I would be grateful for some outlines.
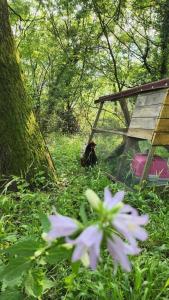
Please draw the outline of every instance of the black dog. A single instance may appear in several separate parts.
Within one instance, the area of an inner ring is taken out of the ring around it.
[[[86,147],[83,157],[81,159],[81,164],[83,167],[87,167],[91,166],[93,167],[97,162],[97,157],[95,151],[95,149],[94,149],[96,145],[92,140]]]

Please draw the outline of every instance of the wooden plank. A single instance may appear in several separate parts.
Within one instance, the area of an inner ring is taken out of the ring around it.
[[[156,104],[158,105],[143,106],[139,106],[135,107],[135,109],[133,113],[132,118],[134,117],[135,118],[141,117],[142,119],[142,117],[146,118],[149,117],[147,118],[154,117],[158,117],[160,113],[162,105],[160,104]],[[168,107],[168,116],[169,114],[169,105]]]
[[[133,129],[129,128],[127,135],[127,136],[132,137],[143,139],[151,140],[153,135],[153,130],[138,129],[134,128]]]
[[[139,129],[155,129],[157,121],[157,118],[153,117],[155,118],[132,118],[130,125],[129,129],[130,128]]]
[[[166,97],[164,102],[165,104],[169,104],[169,91]]]
[[[152,145],[160,145],[158,146],[162,145],[161,146],[165,145],[169,145],[169,134],[165,133],[156,133],[153,135],[152,142],[151,141]]]
[[[150,92],[138,95],[136,103],[136,107],[148,105],[160,104],[164,103],[168,92],[168,89],[162,89],[164,90],[159,90],[155,92]]]
[[[105,129],[93,128],[94,133],[105,133],[112,134],[123,135],[127,136],[126,128],[125,130],[121,129],[121,131],[119,130],[109,130]]]
[[[158,122],[155,129],[156,132],[169,132],[169,119],[158,119]]]
[[[160,118],[169,118],[169,105],[163,105],[161,109]]]
[[[153,130],[159,132],[169,132],[169,119],[158,119],[154,117],[155,118],[132,118],[132,119],[129,130],[130,129],[144,129]]]

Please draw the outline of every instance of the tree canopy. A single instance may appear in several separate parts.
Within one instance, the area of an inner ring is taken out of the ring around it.
[[[92,115],[93,100],[102,95],[118,91],[133,86],[167,77],[169,60],[168,50],[169,34],[168,26],[169,4],[168,0],[160,1],[136,1],[132,0],[116,1],[91,0],[83,1],[38,1],[18,0],[16,1],[9,1],[11,21],[18,49],[21,54],[21,62],[29,94],[34,99],[34,108],[43,130],[60,129],[69,132],[77,131],[86,124],[90,125],[89,111]]]

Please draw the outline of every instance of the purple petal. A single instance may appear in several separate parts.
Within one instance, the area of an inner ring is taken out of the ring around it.
[[[129,213],[133,215],[136,215],[137,217],[138,213],[137,210],[131,206],[127,204],[126,204],[120,209],[119,213]]]
[[[120,242],[116,240],[114,240],[114,242],[110,239],[108,239],[108,249],[111,255],[117,264],[118,262],[124,270],[129,272],[131,269],[131,265],[129,260],[125,252],[125,247],[124,249],[123,241]]]
[[[82,244],[77,244],[77,246],[76,246],[72,256],[72,262],[74,262],[80,260],[80,258],[84,255],[85,249],[84,245]]]
[[[100,243],[102,239],[102,233],[98,228],[97,226],[92,225],[88,227],[81,233],[81,235],[77,238],[77,242],[81,242],[82,243],[88,247],[90,247],[94,244],[100,244]]]
[[[113,222],[113,224],[117,231],[119,232],[127,239],[131,242],[132,238],[133,240],[131,232],[128,230],[125,224],[121,222],[117,219],[116,218]]]
[[[114,234],[113,236],[112,234],[112,239],[108,239],[108,249],[111,255],[117,264],[118,262],[124,270],[129,271],[131,270],[131,265],[127,256],[128,255],[138,255],[136,254],[140,253],[140,249],[137,246],[137,244],[132,245],[130,244],[125,243],[121,238]]]
[[[131,255],[136,255],[140,253],[141,251],[141,249],[137,247],[137,244],[136,243],[130,244],[125,243],[125,245],[126,251],[125,249],[126,253],[126,254]]]
[[[148,220],[148,216],[144,215],[140,216],[135,215],[131,215],[119,213],[114,219],[112,223],[116,229],[117,230],[127,239],[132,243],[134,243],[134,239],[137,239],[142,241],[146,240],[148,236],[146,230],[141,227],[140,225],[144,225],[147,224]]]
[[[115,194],[113,198],[112,195],[108,188],[105,188],[104,191],[104,206],[105,208],[110,210],[111,209],[120,202],[123,201],[124,195],[125,194],[124,191],[120,191]]]
[[[75,245],[75,249],[73,253],[72,260],[72,261],[76,261],[82,259],[83,255],[87,252],[89,255],[90,263],[90,267],[95,270],[100,253],[100,246],[102,239],[103,235],[102,231],[99,230],[98,226],[94,225],[90,225],[92,226],[87,227],[79,236],[78,238],[73,241],[74,240],[71,240],[67,239],[68,242]]]
[[[94,270],[96,269],[97,265],[98,257],[99,259],[100,250],[98,254],[97,252],[98,252],[97,250],[93,245],[89,250],[90,265],[90,267]]]
[[[46,235],[46,240],[51,241],[57,238],[61,237],[65,237],[71,235],[78,229],[78,225],[77,224],[73,219],[58,214],[56,215],[50,215],[48,218],[51,224],[51,229]]]
[[[134,217],[133,218],[133,222],[134,222],[139,225],[147,225],[148,221],[149,220],[147,215],[140,215],[142,216]]]
[[[135,238],[139,240],[144,241],[148,238],[148,235],[145,229],[138,226],[137,226],[134,232],[134,234]]]

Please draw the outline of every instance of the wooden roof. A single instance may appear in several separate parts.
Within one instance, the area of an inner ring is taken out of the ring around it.
[[[99,99],[94,102],[97,103],[108,101],[115,101],[126,98],[136,95],[137,95],[143,92],[147,92],[149,91],[161,89],[169,87],[169,78],[168,78],[142,85],[126,90],[116,93],[104,96],[99,97]]]

